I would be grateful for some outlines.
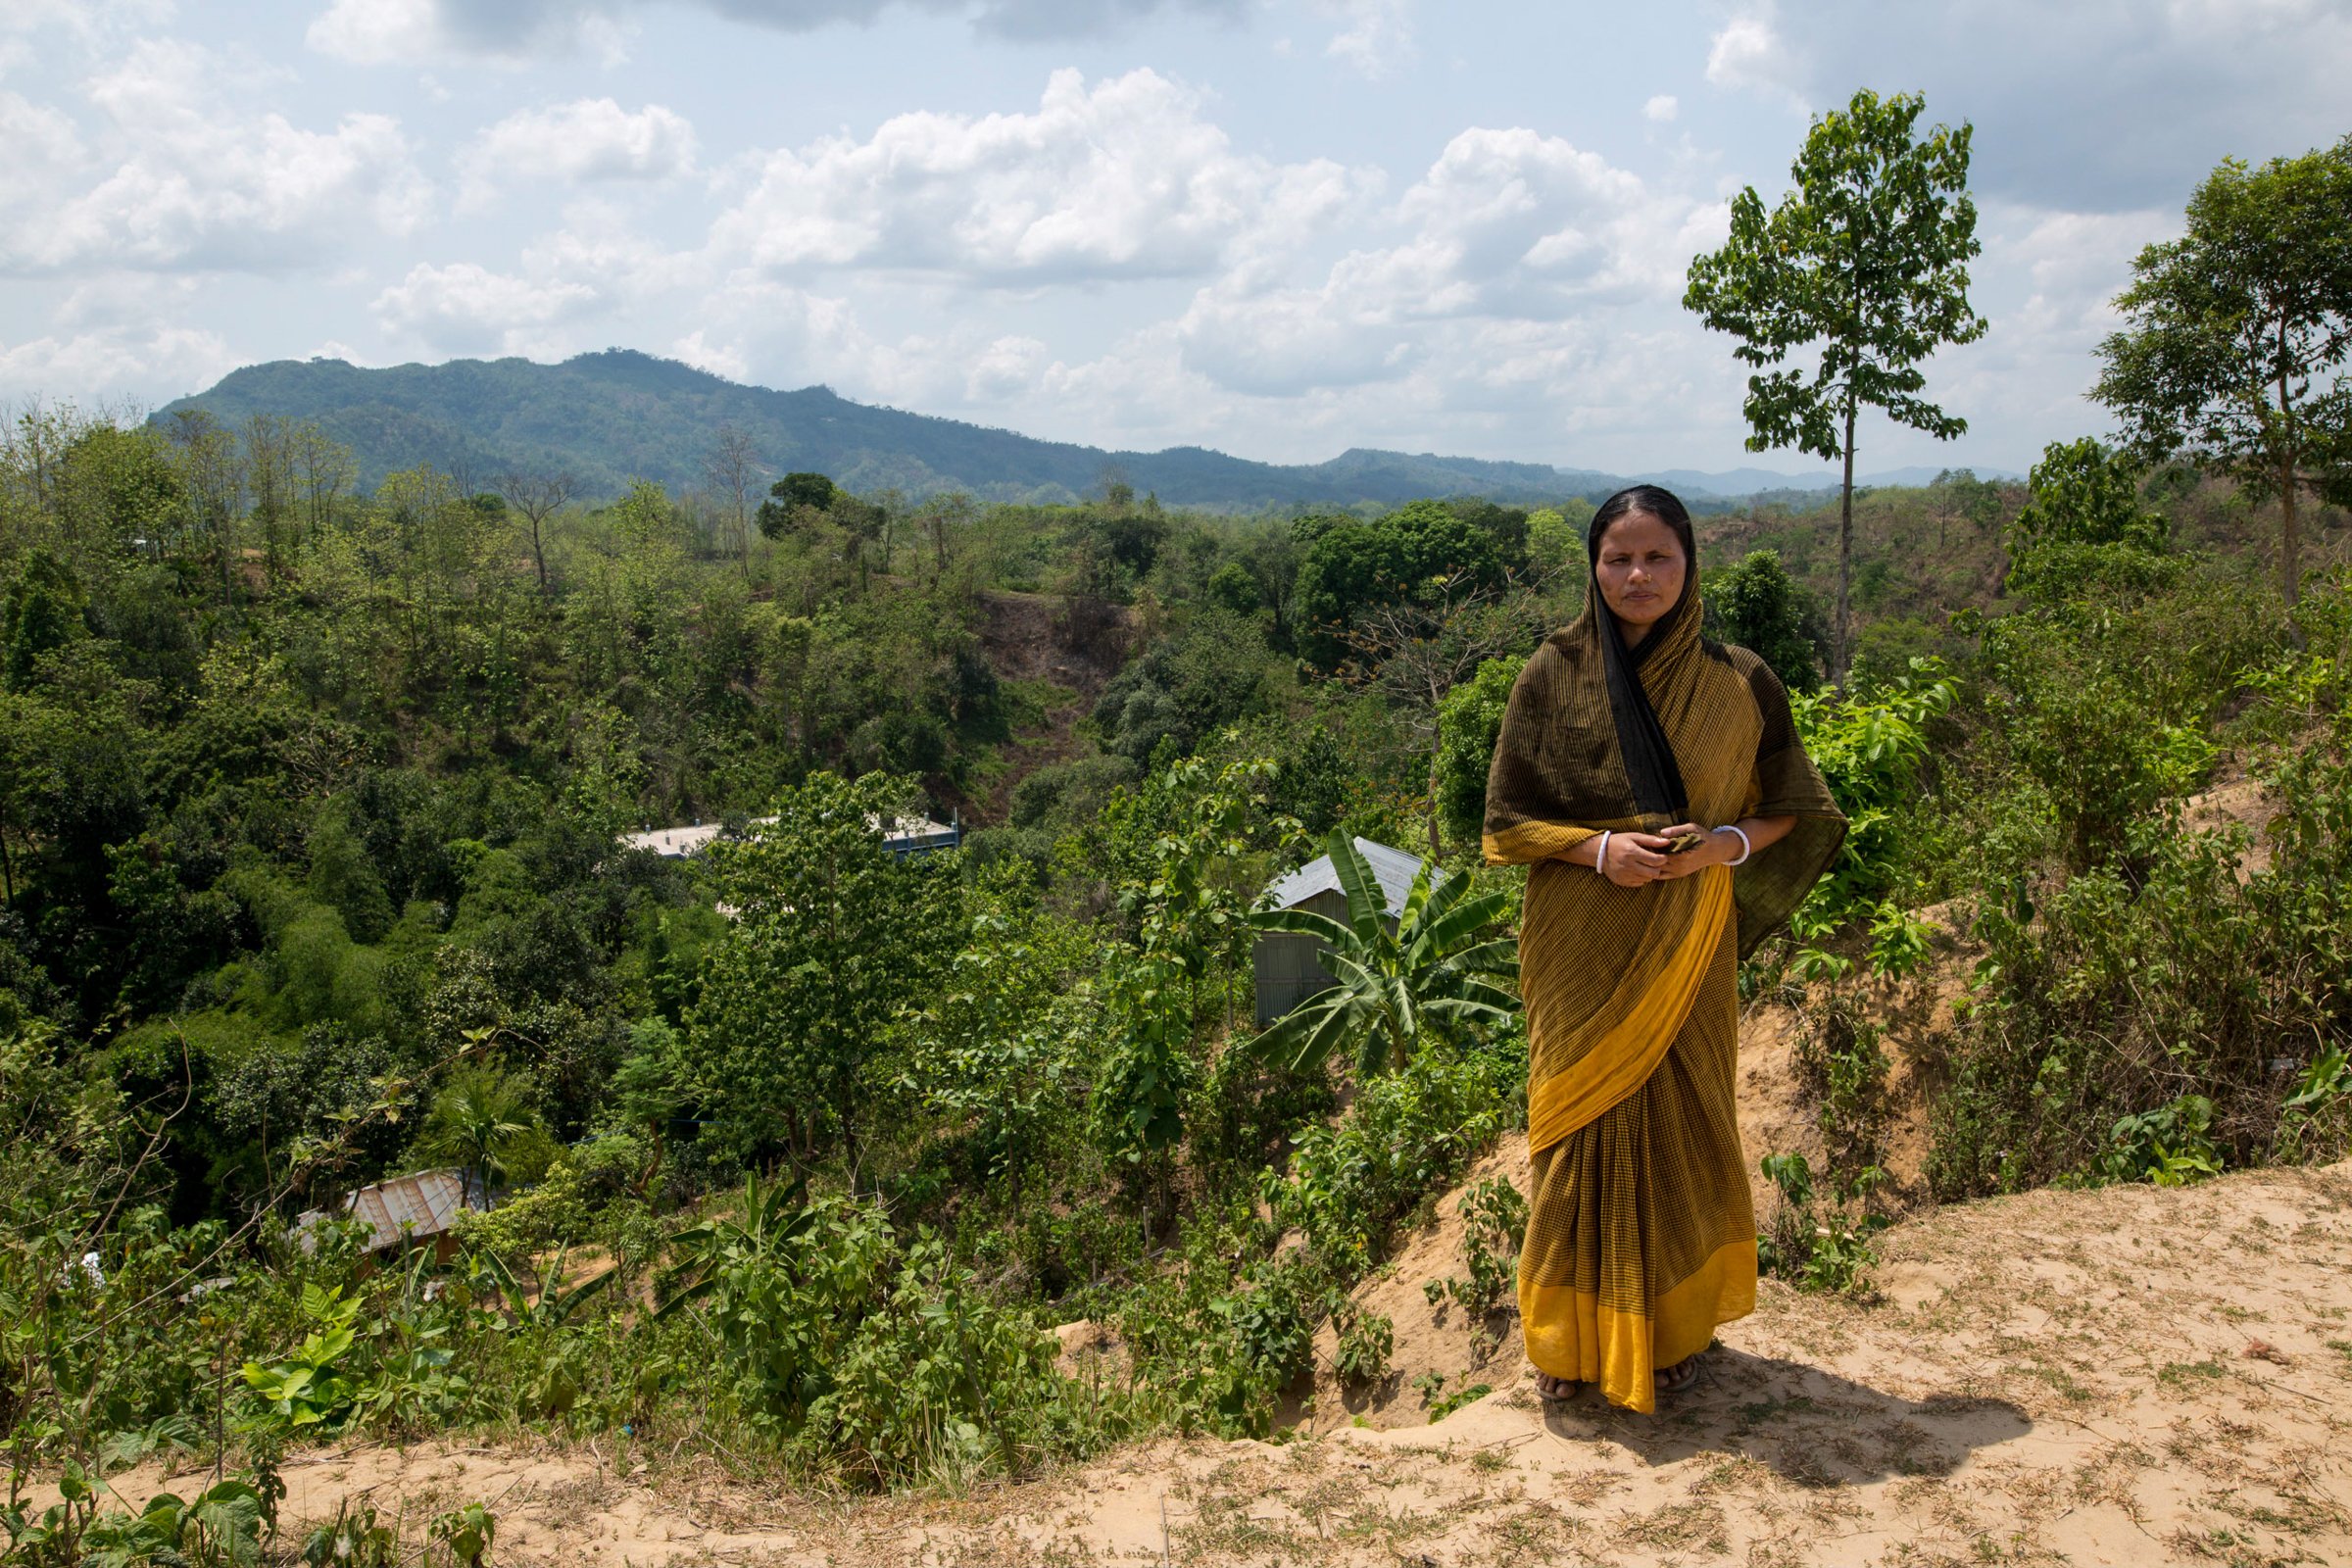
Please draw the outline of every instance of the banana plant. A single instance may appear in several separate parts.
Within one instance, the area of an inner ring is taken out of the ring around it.
[[[502,1300],[512,1325],[562,1328],[592,1298],[610,1286],[619,1271],[610,1267],[568,1288],[560,1288],[564,1258],[563,1251],[543,1273],[544,1283],[536,1299],[521,1283],[506,1260],[495,1252],[485,1251],[469,1255],[469,1271],[476,1285]]]
[[[679,1232],[671,1238],[672,1253],[680,1260],[661,1273],[657,1282],[658,1317],[667,1317],[686,1304],[711,1295],[728,1264],[745,1260],[779,1261],[793,1243],[813,1227],[819,1214],[808,1203],[806,1177],[791,1182],[761,1181],[757,1172],[748,1177],[739,1218],[709,1221]]]
[[[1516,996],[1491,978],[1514,971],[1517,946],[1509,939],[1480,940],[1480,933],[1500,917],[1508,899],[1499,892],[1471,897],[1469,876],[1433,878],[1427,865],[1417,874],[1393,932],[1371,867],[1343,827],[1332,832],[1326,846],[1346,897],[1348,916],[1346,923],[1305,909],[1260,910],[1248,920],[1258,931],[1312,936],[1322,943],[1321,962],[1336,982],[1267,1028],[1249,1047],[1263,1060],[1298,1071],[1316,1067],[1343,1046],[1352,1047],[1358,1073],[1367,1076],[1403,1064],[1434,1025],[1505,1025],[1520,1009]]]

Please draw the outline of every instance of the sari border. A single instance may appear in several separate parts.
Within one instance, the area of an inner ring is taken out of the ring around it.
[[[1655,1412],[1655,1371],[1707,1348],[1720,1325],[1747,1316],[1755,1307],[1757,1265],[1753,1236],[1719,1246],[1691,1275],[1633,1311],[1602,1304],[1596,1292],[1521,1282],[1519,1293],[1526,1354],[1532,1366],[1553,1377],[1597,1384],[1609,1402],[1645,1414]]]

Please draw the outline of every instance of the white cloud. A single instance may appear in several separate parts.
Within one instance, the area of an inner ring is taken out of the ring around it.
[[[214,52],[180,40],[149,38],[88,81],[84,92],[105,124],[80,138],[55,112],[0,105],[0,117],[33,125],[36,154],[0,192],[11,220],[0,240],[0,267],[21,271],[97,265],[164,270],[282,270],[307,266],[347,245],[364,226],[398,234],[414,229],[430,209],[431,193],[395,120],[354,112],[327,132],[299,128],[280,114],[242,112],[239,73]]]
[[[1225,277],[1200,291],[1174,329],[1183,365],[1222,388],[1266,397],[1397,380],[1462,353],[1489,367],[1494,334],[1509,341],[1513,380],[1529,375],[1530,338],[1576,321],[1573,338],[1589,339],[1592,313],[1660,305],[1679,294],[1686,239],[1719,221],[1717,210],[1649,190],[1638,177],[1593,153],[1527,128],[1478,128],[1457,134],[1386,218],[1400,234],[1392,245],[1354,250],[1334,263],[1317,286],[1260,287],[1247,278]]]
[[[713,249],[775,272],[846,268],[915,270],[997,283],[1198,274],[1286,248],[1341,212],[1368,188],[1367,177],[1325,160],[1284,166],[1235,152],[1222,128],[1202,117],[1199,95],[1146,69],[1089,86],[1077,71],[1054,72],[1036,113],[979,117],[917,112],[889,120],[864,141],[844,137],[770,153],[758,165],[752,188],[713,225]]]
[[[220,333],[208,329],[149,322],[48,335],[13,344],[0,343],[0,397],[50,396],[100,404],[122,399],[156,403],[207,387],[243,362]]]
[[[544,329],[580,314],[597,302],[597,292],[586,284],[561,280],[539,280],[491,271],[475,263],[462,262],[443,267],[417,264],[402,282],[382,290],[369,309],[383,328],[450,354],[525,354],[546,341]]]
[[[641,14],[658,11],[658,0],[333,0],[307,27],[306,42],[319,52],[364,64],[416,63],[467,59],[513,64],[588,52],[613,65],[626,56]],[[1172,9],[1227,18],[1240,16],[1248,0],[681,0],[685,4],[741,23],[783,31],[804,32],[836,24],[868,25],[896,9],[964,16],[980,33],[1031,41],[1099,36],[1157,11]]]
[[[1671,92],[1662,92],[1642,106],[1642,118],[1661,125],[1672,120],[1682,107]]]
[[[1318,9],[1342,18],[1344,25],[1327,46],[1326,54],[1349,65],[1374,81],[1393,75],[1416,51],[1411,0],[1317,0]]]
[[[751,373],[749,362],[741,350],[732,346],[709,343],[706,329],[698,328],[671,344],[669,354],[686,364],[731,380],[747,381]]]
[[[1781,99],[1801,112],[1807,103],[1798,85],[1803,68],[1778,32],[1776,8],[1768,2],[1734,16],[1712,36],[1705,68],[1706,80],[1720,87],[1750,90]]]
[[[329,9],[312,21],[305,34],[311,48],[335,57],[368,64],[434,59],[447,52],[448,41],[436,0],[335,0]]]
[[[465,181],[464,206],[484,206],[500,186],[538,181],[665,181],[693,172],[697,141],[691,123],[670,110],[655,103],[631,113],[608,97],[578,100],[542,109],[518,111],[479,133],[458,159]]]

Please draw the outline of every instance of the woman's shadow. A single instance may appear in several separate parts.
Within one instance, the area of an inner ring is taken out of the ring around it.
[[[1707,1355],[1699,1382],[1686,1393],[1660,1396],[1656,1415],[1644,1416],[1609,1405],[1589,1386],[1575,1399],[1544,1405],[1544,1426],[1552,1437],[1575,1443],[1614,1442],[1655,1468],[1706,1453],[1746,1457],[1800,1485],[1829,1487],[1858,1484],[1894,1476],[1949,1475],[1976,1450],[2015,1439],[2032,1429],[2024,1410],[2006,1400],[1947,1396],[1910,1401],[1805,1364],[1717,1347]]]

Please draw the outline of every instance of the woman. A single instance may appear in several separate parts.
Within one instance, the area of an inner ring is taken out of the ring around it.
[[[1784,920],[1836,855],[1846,825],[1794,732],[1785,688],[1755,654],[1704,640],[1689,514],[1668,491],[1643,484],[1614,495],[1592,519],[1587,612],[1538,650],[1514,684],[1491,770],[1483,849],[1490,864],[1531,864],[1521,930],[1521,981],[1530,1037],[1531,1214],[1520,1257],[1519,1296],[1528,1353],[1544,1397],[1567,1397],[1579,1382],[1596,1383],[1610,1402],[1650,1413],[1657,1394],[1689,1388],[1716,1327],[1753,1309],[1756,1234],[1736,1119],[1737,961]]]

